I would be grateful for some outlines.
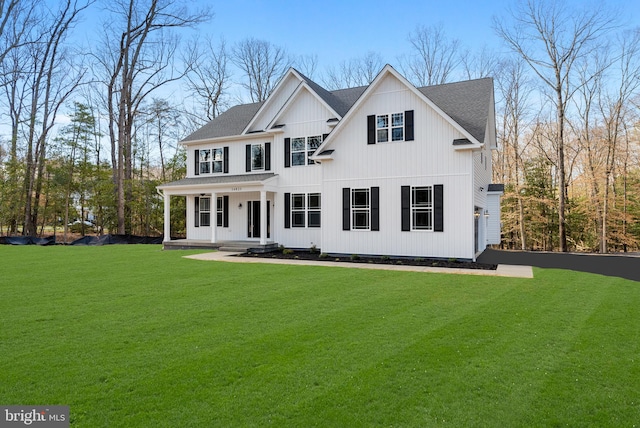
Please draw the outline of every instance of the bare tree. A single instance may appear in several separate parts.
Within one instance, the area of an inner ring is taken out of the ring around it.
[[[600,253],[608,253],[608,232],[609,196],[610,189],[615,185],[615,170],[620,141],[623,139],[625,118],[628,111],[628,102],[640,86],[640,31],[632,33],[628,33],[620,39],[620,53],[619,58],[616,62],[618,66],[616,80],[619,84],[614,93],[610,94],[602,94],[598,104],[604,120],[604,141],[606,149],[605,166],[605,174],[600,247]]]
[[[295,61],[294,66],[303,74],[311,79],[314,79],[316,73],[318,60],[318,56],[314,54],[312,55],[299,55]]]
[[[38,25],[32,29],[33,42],[24,46],[29,51],[26,55],[30,60],[21,71],[28,75],[27,93],[22,93],[22,101],[27,103],[25,122],[26,127],[24,136],[26,143],[24,183],[24,222],[23,235],[35,236],[46,156],[46,149],[49,133],[54,125],[57,113],[60,108],[79,84],[83,76],[83,71],[76,71],[70,54],[64,44],[80,13],[89,6],[91,2],[80,4],[76,1],[66,0],[57,11],[43,11],[38,20]]]
[[[486,47],[485,45],[478,53],[472,53],[467,49],[461,56],[461,64],[464,72],[464,76],[469,80],[495,76],[498,72],[497,68],[501,63],[500,58],[493,52]]]
[[[247,38],[237,43],[232,50],[232,59],[234,63],[243,73],[244,80],[241,84],[248,92],[252,102],[260,102],[266,100],[273,90],[280,79],[291,65],[292,61],[289,57],[284,48],[276,46],[267,41],[253,38]]]
[[[576,61],[588,55],[596,49],[599,38],[607,34],[613,27],[613,18],[602,9],[567,10],[562,3],[544,0],[526,0],[518,4],[517,8],[511,11],[511,22],[495,19],[494,24],[496,32],[515,53],[522,57],[545,85],[552,91],[556,116],[556,136],[558,179],[558,225],[560,250],[567,251],[567,240],[566,219],[567,179],[565,159],[565,127],[567,106],[576,90],[576,85],[572,77]]]
[[[229,53],[227,49],[225,40],[221,39],[217,46],[209,37],[202,41],[196,39],[188,48],[188,56],[185,60],[193,65],[186,75],[188,89],[199,107],[204,111],[207,120],[212,120],[228,106],[226,92],[229,86],[231,74],[229,67]]]
[[[157,89],[184,76],[189,68],[189,64],[181,71],[177,71],[173,63],[180,41],[170,33],[172,29],[192,26],[208,19],[210,15],[206,10],[190,13],[187,7],[173,0],[115,0],[107,6],[110,12],[109,22],[105,24],[103,51],[97,58],[102,70],[106,92],[105,98],[109,120],[109,136],[111,143],[111,154],[113,169],[113,177],[117,204],[117,233],[122,234],[131,231],[131,217],[128,212],[132,195],[132,172],[133,164],[132,141],[135,120],[142,102]]]
[[[369,85],[375,78],[385,64],[380,54],[370,51],[362,57],[354,58],[347,61],[342,61],[336,69],[332,67],[327,69],[326,77],[323,80],[324,85],[330,90],[334,90],[353,87]]]
[[[500,103],[502,120],[498,127],[498,137],[503,149],[499,152],[502,157],[501,161],[496,163],[503,173],[499,180],[513,185],[513,194],[517,203],[516,229],[515,233],[519,238],[519,245],[522,250],[527,248],[523,194],[524,188],[524,177],[525,165],[523,154],[528,143],[524,141],[523,135],[528,125],[526,121],[528,100],[532,90],[524,69],[526,65],[520,59],[503,63],[497,78],[498,93],[502,99]]]
[[[423,86],[447,83],[460,62],[460,41],[456,39],[449,39],[446,35],[442,24],[429,27],[423,26],[417,26],[414,31],[409,34],[408,39],[413,52],[407,57],[400,58],[401,69],[406,77],[417,86]]]

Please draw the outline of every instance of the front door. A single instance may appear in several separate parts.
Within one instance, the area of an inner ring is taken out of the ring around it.
[[[248,213],[247,223],[248,227],[248,238],[260,238],[261,220],[261,205],[260,201],[247,201]],[[270,205],[268,200],[267,203],[267,238],[270,238]]]

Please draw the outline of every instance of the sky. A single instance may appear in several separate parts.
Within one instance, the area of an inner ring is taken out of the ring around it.
[[[398,55],[409,51],[408,34],[419,25],[429,26],[442,25],[447,37],[459,39],[463,47],[475,52],[485,47],[500,52],[504,47],[492,28],[493,17],[507,17],[509,7],[515,0],[447,0],[443,1],[423,0],[399,0],[391,1],[369,0],[297,0],[215,0],[199,2],[210,5],[215,15],[213,20],[200,28],[200,32],[212,34],[215,38],[222,34],[231,44],[246,37],[262,39],[285,48],[294,55],[317,55],[319,71],[356,57],[361,57],[369,51],[379,52],[385,62],[396,65]],[[640,26],[640,2],[636,0],[609,0],[608,2],[598,1],[597,5],[607,4],[620,9],[620,13],[630,26]],[[572,0],[568,2],[580,5],[595,4],[584,0]]]

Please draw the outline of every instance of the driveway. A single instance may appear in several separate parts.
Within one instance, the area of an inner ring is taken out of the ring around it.
[[[477,261],[484,263],[516,265],[526,265],[544,268],[555,268],[572,270],[618,277],[640,281],[640,254],[636,253],[619,254],[613,255],[562,253],[540,252],[512,251],[487,249],[478,257]]]

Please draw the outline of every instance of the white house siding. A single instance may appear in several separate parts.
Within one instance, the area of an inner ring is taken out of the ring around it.
[[[322,168],[320,164],[300,166],[292,166],[285,169],[284,156],[284,139],[328,134],[331,130],[326,121],[334,116],[330,111],[320,100],[305,89],[303,89],[288,107],[278,117],[277,122],[285,125],[283,133],[276,134],[274,144],[272,148],[272,166],[278,175],[278,186],[279,192],[276,205],[275,225],[277,232],[277,241],[289,247],[302,248],[308,248],[314,245],[320,248],[321,232],[320,228],[284,228],[284,213],[285,193],[321,193],[321,186]],[[320,199],[323,208],[324,200]],[[324,225],[323,218],[320,223]]]
[[[427,255],[441,257],[473,258],[473,233],[472,154],[467,151],[455,151],[452,145],[454,139],[463,138],[460,132],[393,76],[389,75],[380,83],[375,92],[353,113],[348,124],[341,129],[335,144],[329,148],[334,149],[333,160],[323,162],[323,222],[322,251],[330,252],[401,255],[414,256]],[[442,184],[444,188],[444,232],[401,232],[401,185],[420,186]],[[380,190],[380,232],[342,231],[342,187],[354,188],[378,186]],[[367,145],[367,115],[401,112],[414,109],[414,141],[381,143],[373,145]]]
[[[487,197],[487,205],[490,215],[488,221],[487,240],[487,244],[492,245],[500,244],[501,240],[501,219],[500,198],[500,194],[496,193],[490,193]]]
[[[249,132],[254,131],[260,131],[265,130],[266,126],[270,123],[287,100],[293,93],[300,83],[298,79],[293,77],[292,75],[288,75],[279,85],[276,91],[273,92],[254,120],[250,127]]]

